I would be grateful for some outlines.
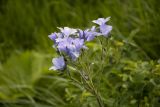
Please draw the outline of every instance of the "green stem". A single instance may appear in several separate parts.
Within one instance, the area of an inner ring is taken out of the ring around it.
[[[91,79],[90,82],[92,86],[93,91],[99,105],[99,107],[104,107],[103,101],[102,100],[96,88],[95,88],[93,83]]]
[[[96,98],[99,105],[99,107],[104,107],[103,103],[101,99],[101,98],[97,92],[96,94]]]
[[[91,90],[89,90],[96,97],[96,100],[97,100],[99,107],[104,107],[104,105],[102,100],[97,90],[95,87],[92,81],[92,79],[90,78],[90,75],[89,72],[87,72],[87,71],[89,71],[89,69],[87,69],[87,67],[86,67],[86,72],[83,72],[83,71],[78,71],[85,83],[88,87],[85,87],[86,89],[91,89]],[[79,61],[80,65],[82,65]],[[88,78],[84,77],[87,76]],[[84,73],[86,73],[85,75]],[[90,87],[88,88],[88,87]]]
[[[92,92],[94,96],[95,96],[98,103],[99,107],[104,107],[103,102],[98,92],[93,83],[91,78],[90,78],[89,74],[87,74],[88,78],[87,81],[85,77],[83,77],[82,73],[81,75],[83,79],[90,89],[92,89],[91,92],[91,94]],[[89,82],[90,83],[87,82],[88,80]],[[85,86],[85,88],[86,88],[86,87]]]

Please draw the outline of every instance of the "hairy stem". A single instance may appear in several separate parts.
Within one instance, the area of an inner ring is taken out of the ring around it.
[[[83,74],[81,74],[81,75],[83,79],[87,85],[91,90],[91,93],[95,96],[98,103],[99,107],[104,107],[103,102],[98,92],[93,83],[91,78],[90,78],[89,74],[85,74],[89,77],[86,79]],[[88,81],[90,82],[87,82]],[[85,86],[85,88],[86,88],[86,87]]]

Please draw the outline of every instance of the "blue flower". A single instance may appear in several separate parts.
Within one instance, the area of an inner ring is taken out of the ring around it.
[[[84,49],[84,40],[83,39],[75,38],[77,39],[73,39],[71,45],[70,44],[68,48],[69,50],[69,55],[72,59],[73,60],[75,61],[80,55],[80,52],[83,47]]]
[[[50,70],[64,70],[65,66],[65,64],[64,57],[60,57],[56,58],[53,58],[52,60],[53,66],[48,69]]]
[[[97,34],[96,32],[92,32],[88,31],[89,32],[85,32],[86,41],[90,41],[94,39]]]
[[[81,30],[79,30],[79,38],[81,39],[85,39],[83,40],[89,41],[93,40],[98,33],[96,31],[96,27],[94,25],[91,29],[87,29],[83,31]]]
[[[102,36],[100,35],[107,37],[111,30],[112,30],[112,26],[106,24],[106,22],[110,20],[110,17],[106,18],[100,18],[91,22],[93,22],[99,25],[100,26],[93,26],[89,29],[84,30],[78,29],[68,28],[70,27],[58,28],[59,30],[60,28],[60,32],[56,33],[56,32],[49,35],[49,38],[54,41],[54,46],[58,51],[60,53],[63,55],[67,55],[68,56],[74,61],[80,56],[81,50],[82,49],[87,49],[87,47],[83,44],[87,41],[90,41],[94,39],[97,36]],[[55,66],[51,67],[51,69],[61,69],[58,59],[57,57],[57,59],[53,59],[53,62]],[[66,64],[62,63],[64,67],[64,65]],[[60,59],[62,60],[61,57]],[[62,62],[64,62],[63,60]]]
[[[62,39],[61,43],[60,41],[57,47],[60,52],[64,52],[66,54],[71,57],[71,59],[75,61],[79,56],[80,54],[81,49],[85,47],[84,44],[84,40],[79,38],[73,38],[70,37]]]
[[[55,42],[56,38],[57,38],[57,34],[55,33],[51,33],[48,37]]]
[[[64,53],[68,54],[69,50],[68,49],[69,45],[71,44],[72,38],[68,37],[70,38],[67,38],[59,39],[59,42],[57,47],[60,52],[64,52]]]
[[[62,33],[58,33],[54,32],[55,33],[50,34],[48,37],[52,40],[54,41],[54,45],[57,45],[59,41],[56,39],[62,39],[64,37]]]
[[[111,30],[112,30],[112,26],[103,24],[104,25],[100,25],[100,34],[106,37],[107,37]]]
[[[93,20],[92,22],[98,24],[98,25],[102,25],[106,23],[106,22],[110,20],[110,17],[106,18],[98,18],[97,20]]]
[[[85,41],[85,38],[84,31],[80,29],[78,29],[78,35],[80,39],[84,39]]]
[[[64,37],[70,37],[68,36],[72,35],[76,34],[77,30],[72,28],[66,27],[62,28],[58,27],[58,30],[59,28],[62,33],[63,35],[64,33]]]
[[[84,45],[84,40],[82,39],[77,38],[73,39],[72,43],[75,45],[77,51],[78,49],[80,52],[80,50]]]
[[[98,29],[99,27],[99,32],[97,32],[97,36],[103,35],[103,36],[107,37],[111,30],[112,30],[112,26],[106,24],[106,22],[110,20],[110,17],[106,18],[100,18],[96,20],[94,20],[91,22],[98,24],[99,25]]]

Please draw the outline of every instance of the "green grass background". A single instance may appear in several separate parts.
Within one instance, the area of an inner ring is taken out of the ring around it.
[[[81,93],[76,89],[74,84],[69,83],[67,79],[62,78],[57,75],[57,72],[48,71],[48,69],[51,65],[51,58],[56,55],[52,46],[52,41],[49,40],[48,35],[53,32],[57,31],[57,27],[62,27],[66,26],[85,29],[84,28],[92,26],[91,21],[98,18],[111,16],[111,21],[108,23],[113,26],[113,30],[111,34],[114,38],[124,40],[132,41],[133,43],[137,44],[142,51],[151,59],[156,60],[160,58],[160,11],[159,0],[0,0],[0,106],[9,107],[73,107],[78,104],[80,107],[88,105],[84,103],[74,102],[66,104],[65,98],[69,100],[74,99],[76,95],[73,93]],[[134,53],[134,58],[139,53]],[[68,92],[69,89],[73,90],[73,92]],[[64,97],[63,93],[67,93],[65,97]],[[92,103],[94,104],[89,106],[93,107],[95,102]],[[132,50],[128,53],[132,54]],[[92,98],[88,101],[93,101]]]
[[[124,37],[131,38],[136,42],[151,58],[158,59],[160,55],[160,48],[159,50],[160,44],[160,8],[158,0],[26,0],[28,1],[20,0],[1,0],[0,9],[0,54],[1,58],[0,59],[4,59],[12,53],[10,52],[16,50],[37,49],[45,51],[48,50],[51,45],[51,41],[47,37],[50,33],[56,31],[57,26],[61,27],[65,26],[74,27],[78,27],[83,28],[91,26],[91,21],[100,17],[106,17],[111,16],[111,23],[113,26],[113,35],[117,37],[126,38]]]

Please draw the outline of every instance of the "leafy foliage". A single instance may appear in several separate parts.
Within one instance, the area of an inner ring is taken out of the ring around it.
[[[91,75],[93,79],[93,82],[99,91],[102,98],[106,106],[117,107],[133,107],[138,106],[147,107],[151,106],[156,107],[160,105],[159,101],[160,95],[160,66],[157,62],[153,61],[146,60],[146,56],[139,50],[134,46],[130,45],[133,43],[126,43],[119,40],[115,40],[112,36],[110,39],[98,38],[102,40],[103,45],[98,44],[100,43],[98,39],[90,43],[85,44],[91,48],[83,54],[83,58],[81,56],[79,60],[84,70],[88,65],[92,71]],[[79,85],[72,81],[66,72],[58,73],[59,72],[48,71],[51,55],[46,55],[35,52],[28,52],[30,51],[19,54],[13,54],[6,63],[2,64],[0,68],[1,75],[0,77],[1,81],[0,86],[0,94],[1,104],[5,107],[34,107],[38,106],[52,107],[56,106],[61,107],[89,107],[87,106],[94,107],[98,106],[94,97],[91,93],[86,90],[83,86]],[[80,79],[76,72],[75,66],[69,66],[70,71],[73,76]],[[106,51],[102,51],[102,45],[105,50]],[[139,60],[140,56],[142,60]],[[132,52],[129,51],[132,50]]]
[[[49,32],[54,32],[57,26],[62,26],[79,27],[83,28],[91,25],[90,21],[99,17],[111,16],[113,28],[112,36],[108,39],[100,38],[86,44],[89,50],[84,52],[83,57],[81,56],[77,67],[73,66],[75,64],[68,65],[71,75],[81,81],[81,79],[76,70],[79,69],[87,70],[86,67],[89,67],[91,71],[91,75],[93,82],[104,102],[105,106],[114,107],[160,107],[160,63],[154,59],[159,59],[159,29],[160,25],[159,1],[155,0],[134,0],[130,1],[126,0],[60,0],[30,0],[26,1],[20,0],[1,0],[0,3],[0,106],[3,107],[98,107],[96,100],[93,94],[84,88],[83,86],[76,83],[69,77],[67,72],[48,71],[48,69],[51,65],[51,59],[55,54],[51,47],[51,43],[46,35],[50,34]],[[51,55],[47,53],[54,53]]]

